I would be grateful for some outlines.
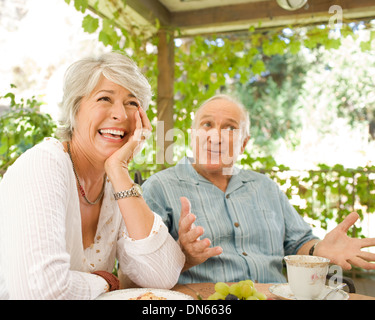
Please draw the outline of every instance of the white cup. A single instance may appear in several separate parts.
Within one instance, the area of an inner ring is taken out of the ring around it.
[[[284,257],[284,259],[286,261],[288,282],[290,288],[297,300],[311,300],[318,299],[325,287],[326,278],[328,271],[330,260],[322,257],[303,255],[292,255]]]

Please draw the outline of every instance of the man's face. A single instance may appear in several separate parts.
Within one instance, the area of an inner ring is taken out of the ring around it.
[[[231,168],[236,161],[239,155],[243,152],[249,137],[244,137],[244,132],[243,127],[245,124],[244,113],[242,109],[234,103],[225,99],[220,98],[212,100],[206,104],[196,113],[195,126],[192,130],[192,140],[191,144],[193,151],[195,162],[201,169],[212,172],[213,171],[223,170],[225,168]]]

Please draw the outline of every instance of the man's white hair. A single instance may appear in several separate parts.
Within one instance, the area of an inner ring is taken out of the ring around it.
[[[243,115],[243,120],[241,124],[242,135],[243,139],[249,136],[250,136],[250,117],[249,113],[243,104],[233,97],[229,95],[225,94],[220,94],[213,96],[205,101],[200,105],[195,113],[194,119],[193,119],[192,123],[192,127],[196,129],[196,122],[197,116],[201,109],[207,104],[215,100],[223,99],[233,103],[238,106],[241,110]]]

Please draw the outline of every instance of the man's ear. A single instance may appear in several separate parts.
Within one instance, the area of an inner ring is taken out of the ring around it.
[[[251,137],[250,135],[249,135],[245,137],[242,144],[241,149],[241,153],[242,155],[244,151],[247,144]]]
[[[193,139],[195,139],[195,132],[193,130],[192,125],[190,128],[190,140],[189,144],[190,142],[190,147],[193,148]]]

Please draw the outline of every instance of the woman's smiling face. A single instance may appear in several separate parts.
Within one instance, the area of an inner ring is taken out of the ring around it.
[[[97,85],[91,93],[87,96],[83,97],[76,118],[73,134],[74,139],[79,140],[81,144],[102,158],[107,158],[126,143],[134,132],[136,126],[135,115],[138,111],[140,103],[136,97],[127,89],[117,84],[112,82],[102,75]]]

